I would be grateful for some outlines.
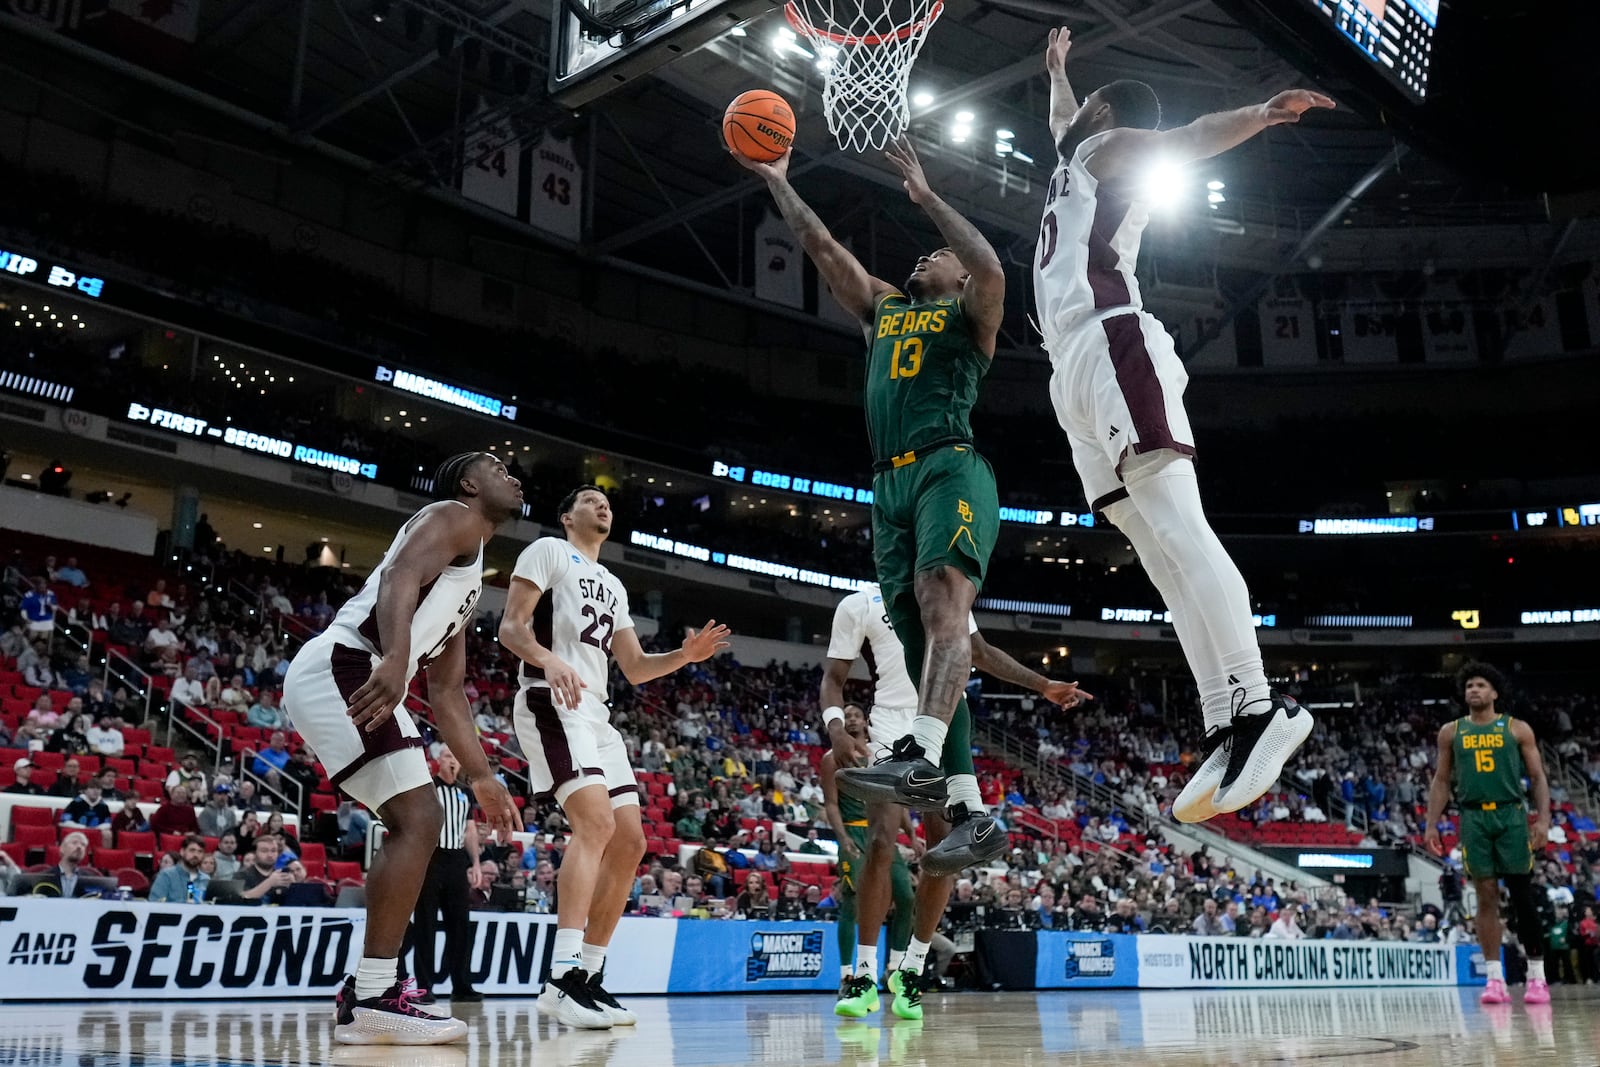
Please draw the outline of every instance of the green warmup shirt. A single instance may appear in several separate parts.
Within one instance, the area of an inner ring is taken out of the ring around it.
[[[1525,770],[1519,744],[1513,735],[1510,715],[1501,715],[1482,725],[1475,725],[1468,716],[1457,720],[1453,747],[1453,790],[1457,803],[1463,806],[1521,804],[1523,799],[1523,779]]]
[[[878,300],[866,371],[865,406],[874,464],[889,464],[897,457],[937,443],[972,440],[970,413],[977,399],[979,384],[991,361],[971,340],[964,310],[958,298],[916,302],[901,293],[891,293]]]

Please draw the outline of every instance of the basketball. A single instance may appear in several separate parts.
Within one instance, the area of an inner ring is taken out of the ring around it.
[[[783,97],[770,90],[758,89],[742,93],[730,103],[724,114],[723,129],[725,141],[733,151],[746,158],[760,162],[769,162],[777,159],[792,147],[795,128],[793,109]]]

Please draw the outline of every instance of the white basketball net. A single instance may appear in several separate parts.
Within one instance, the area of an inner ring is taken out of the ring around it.
[[[790,25],[812,45],[824,70],[823,104],[829,127],[841,149],[880,149],[904,133],[909,123],[908,84],[911,69],[931,27],[943,11],[943,0],[789,0],[784,9]]]

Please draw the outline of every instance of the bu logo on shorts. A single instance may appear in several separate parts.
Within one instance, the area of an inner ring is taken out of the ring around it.
[[[963,523],[969,523],[973,521],[973,513],[967,501],[962,500],[958,502],[958,513]]]

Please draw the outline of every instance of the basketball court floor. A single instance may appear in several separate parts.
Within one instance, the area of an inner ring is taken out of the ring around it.
[[[1600,1067],[1600,987],[1558,990],[1549,1009],[1482,1008],[1475,989],[1413,989],[1171,992],[969,993],[930,998],[927,1019],[913,1024],[882,1016],[858,1023],[837,1020],[827,996],[795,995],[628,998],[640,1019],[638,1027],[597,1033],[562,1030],[534,1016],[532,1000],[499,999],[458,1009],[471,1031],[465,1044],[432,1048],[354,1047],[333,1045],[328,1004],[299,1001],[0,1004],[0,1064],[12,1067],[187,1067],[242,1065],[416,1067],[744,1067],[755,1065],[966,1067],[984,1064],[1181,1065],[1330,1064],[1340,1067]]]

